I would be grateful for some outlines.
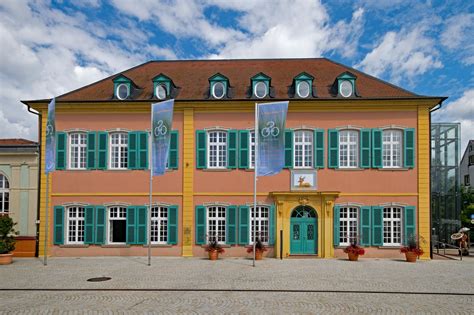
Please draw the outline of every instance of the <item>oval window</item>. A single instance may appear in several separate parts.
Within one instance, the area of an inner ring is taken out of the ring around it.
[[[340,94],[344,97],[349,97],[352,95],[353,91],[352,83],[350,81],[344,80],[340,85]]]
[[[122,100],[126,99],[129,95],[129,88],[127,84],[121,83],[123,84],[118,85],[116,93],[118,99]]]
[[[167,95],[166,91],[166,87],[164,85],[160,84],[158,84],[155,89],[155,95],[158,99],[162,100],[166,98]]]
[[[305,98],[309,96],[310,92],[310,86],[308,82],[306,81],[302,81],[297,84],[297,93],[300,98]]]
[[[259,82],[255,84],[254,91],[254,95],[258,98],[264,98],[267,94],[267,86],[265,82]]]
[[[213,84],[212,90],[212,94],[214,98],[219,99],[223,98],[225,95],[225,87],[223,83],[221,82],[217,82]]]

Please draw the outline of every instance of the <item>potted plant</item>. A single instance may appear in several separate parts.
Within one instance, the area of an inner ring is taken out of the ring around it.
[[[11,264],[13,254],[11,253],[15,248],[15,241],[14,237],[17,233],[13,227],[17,224],[9,217],[5,215],[0,217],[0,265]]]
[[[216,260],[218,259],[218,255],[219,253],[223,253],[225,252],[223,247],[218,243],[217,238],[218,237],[212,236],[214,237],[209,237],[208,243],[205,247],[205,250],[208,252],[210,261],[211,260]]]
[[[255,260],[262,260],[263,254],[263,252],[267,251],[267,249],[259,237],[257,237],[255,244]],[[247,253],[253,253],[253,247],[254,247],[253,245],[247,249]]]
[[[344,247],[344,252],[347,253],[350,261],[357,261],[360,255],[364,255],[365,254],[365,250],[357,244],[357,238],[354,238],[350,243],[350,245],[345,248]]]
[[[407,263],[408,262],[416,262],[417,257],[418,257],[424,253],[424,252],[420,246],[417,237],[414,235],[410,235],[407,240],[407,244],[406,246],[402,246],[400,250],[401,253],[405,253]]]

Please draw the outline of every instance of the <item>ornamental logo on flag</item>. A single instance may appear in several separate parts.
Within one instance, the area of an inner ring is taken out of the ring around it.
[[[55,128],[55,101],[54,97],[50,103],[49,102],[48,109],[48,115],[46,127],[46,137],[45,160],[45,175],[55,170],[56,163],[55,146],[56,141],[55,136],[56,131]]]
[[[151,135],[152,146],[151,150],[152,154],[152,162],[151,167],[153,176],[163,175],[165,173],[168,160],[170,143],[170,133],[172,124],[174,100],[168,100],[166,101],[152,104],[152,130]]]
[[[258,132],[258,140],[257,147],[258,153],[257,160],[257,176],[268,176],[278,174],[283,168],[285,163],[284,150],[284,133],[288,104],[288,100],[283,102],[260,104],[257,105]]]

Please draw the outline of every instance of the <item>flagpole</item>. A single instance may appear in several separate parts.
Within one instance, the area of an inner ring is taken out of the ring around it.
[[[256,102],[255,104],[255,127],[254,131],[255,137],[255,150],[254,173],[254,209],[252,218],[253,230],[253,267],[255,267],[256,247],[256,227],[255,216],[257,209],[257,182],[258,148],[258,134],[259,136],[258,129],[258,106]]]
[[[153,164],[153,156],[152,147],[153,125],[153,109],[151,106],[151,113],[150,117],[151,121],[150,130],[149,153],[150,151],[149,158],[149,165],[150,169],[149,180],[149,207],[147,217],[147,221],[148,243],[148,266],[151,266],[151,220],[152,202],[152,198]]]
[[[49,190],[49,173],[47,173],[46,176],[46,204],[45,223],[45,229],[44,248],[44,258],[43,260],[44,266],[47,266],[47,253],[48,245],[47,247],[48,242],[49,224],[49,204],[48,200]]]

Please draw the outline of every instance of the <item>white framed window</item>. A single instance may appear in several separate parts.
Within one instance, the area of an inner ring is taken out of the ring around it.
[[[359,161],[359,132],[356,130],[340,130],[339,133],[339,168],[357,168]]]
[[[256,231],[258,233],[257,235],[264,244],[268,244],[269,240],[269,217],[270,211],[269,207],[265,206],[257,206],[257,211],[255,212],[253,207],[250,208],[251,214],[250,218],[251,222],[250,236],[249,239],[252,245],[255,239],[254,236],[255,227],[257,228]]]
[[[254,96],[258,98],[263,98],[267,96],[268,92],[267,82],[259,81],[254,86]]]
[[[128,84],[122,83],[117,86],[116,95],[119,100],[123,100],[129,97],[130,93],[130,89]]]
[[[157,84],[155,88],[155,95],[158,99],[163,100],[167,97],[167,90],[165,85],[163,84]]]
[[[313,132],[306,130],[298,130],[294,132],[294,168],[309,168],[313,167]]]
[[[69,244],[84,244],[84,235],[85,227],[84,229],[85,208],[78,206],[72,206],[67,208],[66,209],[66,214],[67,230],[66,232],[67,238],[66,242]]]
[[[87,153],[87,133],[69,133],[69,156],[68,154],[69,160],[69,169],[86,169]]]
[[[255,165],[255,131],[253,130],[251,131],[249,131],[249,149],[250,147],[249,154],[249,168],[253,169]]]
[[[340,224],[340,245],[345,246],[350,245],[351,241],[354,241],[358,234],[358,221],[359,208],[355,207],[340,207],[340,219],[339,217]]]
[[[111,169],[127,169],[128,165],[128,133],[111,133],[109,138],[110,143],[109,148],[110,146],[109,164]]]
[[[208,168],[214,168],[219,169],[227,167],[227,131],[208,131],[207,135],[208,137],[208,151],[207,149],[208,155],[207,159],[208,163]]]
[[[212,96],[217,99],[220,99],[224,97],[226,93],[225,88],[225,86],[223,82],[215,82],[212,86]]]
[[[154,244],[166,244],[168,241],[168,208],[163,206],[156,206],[151,208],[151,242]]]
[[[383,130],[382,139],[382,144],[383,168],[398,168],[402,166],[402,140],[403,134],[401,130]]]
[[[218,243],[224,244],[226,241],[226,207],[222,206],[211,206],[207,208],[207,232],[208,240],[212,239],[215,237]]]
[[[383,227],[384,225],[383,243],[384,245],[393,246],[400,246],[402,238],[402,207],[385,207],[383,210]]]
[[[4,175],[0,173],[0,213],[9,213],[10,208],[9,205],[10,204],[9,197],[9,192],[10,194],[9,187],[9,183],[7,179]]]
[[[351,82],[347,80],[345,80],[340,83],[340,91],[339,91],[342,96],[346,98],[352,96],[353,92],[353,87]]]
[[[126,216],[127,208],[122,206],[113,206],[108,208],[108,244],[126,244]]]
[[[297,83],[296,89],[297,95],[301,98],[307,98],[310,94],[310,83],[307,81],[301,81]]]

